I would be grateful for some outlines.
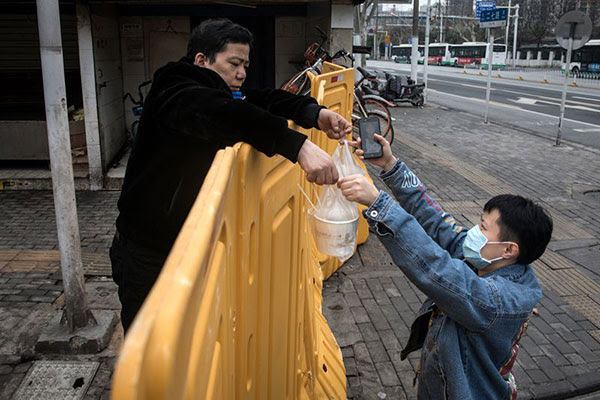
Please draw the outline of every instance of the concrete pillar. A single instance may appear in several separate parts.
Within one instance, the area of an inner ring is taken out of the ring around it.
[[[76,4],[78,35],[78,42],[83,103],[84,107],[86,140],[88,160],[90,185],[91,190],[100,190],[103,186],[103,175],[97,105],[95,72],[92,35],[89,4],[87,0],[78,0]]]
[[[364,60],[363,62],[365,55],[363,54],[355,54],[354,57],[355,61],[353,66],[355,69],[355,81],[360,80],[361,76],[360,72],[356,69],[356,67],[364,65]],[[353,37],[353,44],[358,46],[361,45],[361,39],[360,34],[354,34]]]
[[[65,305],[63,320],[71,331],[84,327],[95,321],[88,307],[84,285],[84,277],[82,264],[71,155],[64,68],[58,0],[37,0],[37,7],[40,49],[44,92],[44,97],[54,199],[61,264],[65,298]]]
[[[555,56],[555,52],[554,51],[550,51],[549,54],[549,64],[551,67],[554,61]]]
[[[537,65],[538,67],[542,65],[542,51],[538,51],[537,54]]]
[[[353,35],[353,19],[354,7],[350,1],[338,1],[334,1],[331,6],[331,40],[330,49],[331,55],[341,49],[345,49],[348,53],[352,53]],[[352,62],[348,60],[339,59],[334,62],[350,67],[352,66]]]

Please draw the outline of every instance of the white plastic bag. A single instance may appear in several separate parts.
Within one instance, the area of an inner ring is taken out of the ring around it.
[[[319,251],[325,254],[337,257],[343,262],[352,256],[355,247],[359,213],[356,203],[346,200],[341,191],[336,185],[327,185],[322,191],[319,197],[319,202],[309,212],[313,237]],[[340,179],[349,175],[365,173],[356,163],[345,140],[337,148],[332,157],[338,171]]]

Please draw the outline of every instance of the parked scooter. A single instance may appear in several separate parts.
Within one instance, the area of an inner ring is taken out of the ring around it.
[[[356,67],[367,79],[362,89],[367,93],[378,95],[395,104],[406,102],[410,103],[416,107],[421,107],[424,103],[424,84],[416,84],[413,80],[406,76],[395,75],[385,72],[385,79],[379,79],[376,75],[372,74],[360,67]]]

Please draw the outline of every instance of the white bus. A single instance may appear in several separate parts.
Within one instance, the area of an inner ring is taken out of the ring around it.
[[[392,46],[391,58],[397,63],[410,63],[410,60],[412,52],[412,44],[402,44],[400,45]],[[418,47],[418,51],[420,55],[420,60],[424,53],[424,46],[420,45]]]
[[[411,45],[409,44],[402,44],[400,45],[392,46],[391,56],[394,61],[398,63],[407,63],[410,58],[411,52]]]
[[[432,43],[429,45],[428,62],[429,65],[452,65],[451,55],[450,51],[451,45],[447,43]],[[419,64],[424,64],[424,47],[419,60]],[[421,45],[419,49],[421,53]]]
[[[584,73],[591,73],[596,74],[600,73],[600,39],[596,39],[592,40],[589,40],[587,44],[578,50],[573,51],[572,61],[570,65],[571,72],[575,74]],[[564,71],[565,67],[565,63],[563,63],[562,70]]]
[[[459,44],[451,45],[451,64],[455,66],[466,66],[466,65],[487,67],[489,58],[488,51],[489,47],[487,43],[483,42],[466,42]],[[493,49],[492,67],[504,67],[505,65],[507,53],[506,52],[506,46],[503,44],[494,44]]]

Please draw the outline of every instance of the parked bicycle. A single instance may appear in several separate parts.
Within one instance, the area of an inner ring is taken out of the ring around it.
[[[317,25],[315,28],[321,37],[321,42],[311,44],[304,53],[305,67],[281,86],[281,89],[295,94],[306,95],[310,94],[310,81],[308,77],[308,72],[318,75],[322,73],[323,61],[332,62],[337,59],[342,58],[353,61],[353,57],[343,49],[340,50],[331,56],[322,46],[328,41],[327,35]]]
[[[358,121],[360,118],[375,117],[379,119],[380,123],[380,127],[382,134],[391,145],[394,139],[393,118],[388,108],[395,105],[382,97],[373,93],[367,89],[368,85],[362,84],[366,81],[368,82],[377,78],[360,67],[356,67],[363,77],[354,83],[354,103],[352,116],[353,134],[355,138],[358,136]]]
[[[138,101],[128,91],[123,97],[124,102],[129,98],[134,105],[132,108],[132,113],[136,118],[131,125],[130,130],[130,134],[133,141],[136,136],[139,123],[139,118],[142,114],[144,103],[144,95],[141,89],[151,84],[153,80],[149,80],[141,83],[138,87]]]
[[[321,37],[321,42],[311,44],[304,53],[306,67],[295,75],[281,86],[282,89],[295,94],[306,95],[310,94],[310,81],[308,77],[308,71],[318,76],[321,72],[325,61],[332,62],[337,59],[342,58],[354,61],[353,57],[344,48],[332,55],[322,47],[328,40],[327,36],[320,28],[316,27]],[[380,125],[383,136],[391,143],[393,140],[393,135],[392,118],[387,105],[394,105],[377,95],[371,94],[364,94],[360,85],[366,77],[363,74],[363,79],[354,84],[354,101],[352,117],[353,131],[353,136],[356,138],[358,134],[358,119],[369,117],[377,117],[381,121]]]

